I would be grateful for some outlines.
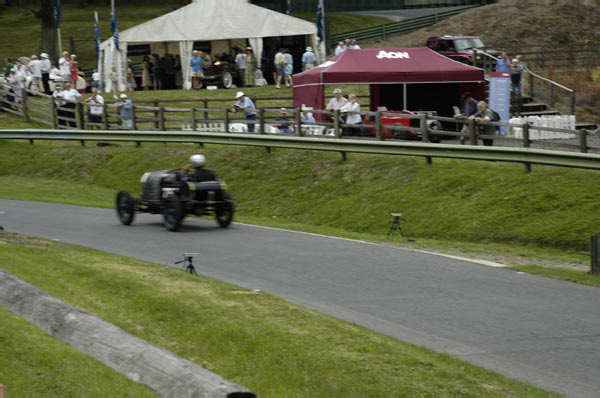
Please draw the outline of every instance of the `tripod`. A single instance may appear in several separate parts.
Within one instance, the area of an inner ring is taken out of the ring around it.
[[[400,221],[407,221],[406,219],[400,218],[403,215],[400,213],[391,213],[391,214],[394,218],[393,222],[390,228],[390,230],[388,234],[388,239],[392,238],[396,232],[397,231],[398,231],[401,237],[405,237],[408,242],[414,242],[414,240],[410,239],[406,236],[403,233],[400,225]]]
[[[193,264],[193,256],[184,256],[184,260],[179,261],[175,262],[175,264],[179,264],[183,263],[186,265],[185,272],[190,272],[188,273],[197,275],[197,273]]]

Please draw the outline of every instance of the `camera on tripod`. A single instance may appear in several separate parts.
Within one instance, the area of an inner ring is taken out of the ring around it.
[[[185,272],[190,272],[188,273],[193,274],[197,275],[197,273],[193,264],[193,259],[194,255],[198,255],[200,253],[184,253],[183,256],[183,260],[177,261],[173,264],[177,265],[183,263],[185,266]]]

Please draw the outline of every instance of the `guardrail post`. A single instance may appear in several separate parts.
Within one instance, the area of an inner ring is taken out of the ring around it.
[[[50,107],[51,117],[53,129],[58,129],[58,123],[56,111],[56,104],[54,100],[54,98],[52,98],[50,102]]]
[[[420,116],[420,128],[422,135],[422,141],[426,142],[430,142],[430,132],[427,125],[427,115],[423,114],[421,115]],[[426,156],[425,158],[428,165],[432,164],[432,157],[430,156]]]
[[[164,107],[160,107],[159,110],[159,127],[161,131],[166,131],[165,114]]]
[[[85,116],[83,108],[83,103],[77,101],[76,105],[77,123],[80,130],[85,130]]]
[[[590,237],[590,274],[595,275],[600,275],[600,240],[600,236],[597,234]]]
[[[155,120],[154,124],[154,128],[158,129],[162,127],[160,127],[160,122],[157,120]],[[154,110],[154,118],[157,119],[161,116],[159,116],[159,111]],[[159,106],[159,102],[158,101],[154,101],[153,103],[153,107],[157,108]]]
[[[133,130],[137,130],[137,123],[136,116],[135,105],[132,105],[132,128]]]
[[[531,97],[534,97],[534,76],[530,73],[528,73],[529,80],[530,92],[531,93],[529,93]]]
[[[29,118],[27,106],[27,92],[25,88],[22,88],[21,91],[21,96],[22,112],[24,117],[26,121],[29,121]]]
[[[478,139],[476,131],[476,124],[474,120],[470,119],[468,122],[470,144],[473,145],[477,145],[478,143]]]
[[[585,129],[583,129],[578,131],[579,135],[579,140],[580,152],[585,153],[589,152],[588,151],[587,139],[588,131]]]
[[[299,108],[295,108],[295,121],[297,133],[298,136],[300,137],[304,136],[302,129],[301,117],[301,113]]]
[[[522,125],[523,138],[523,147],[525,148],[529,148],[531,142],[529,136],[529,130],[530,126],[529,123],[526,123]],[[524,162],[526,174],[527,173],[531,172],[531,163],[527,162]]]
[[[382,141],[383,139],[382,127],[381,120],[381,111],[377,109],[375,117],[376,129],[376,139]]]
[[[259,108],[258,111],[259,117],[260,133],[262,134],[266,134],[265,127],[265,121],[264,108]]]
[[[341,138],[340,121],[340,113],[339,109],[335,109],[333,112],[334,124],[334,133],[336,138]]]
[[[229,108],[225,108],[224,113],[224,131],[225,133],[229,133]]]

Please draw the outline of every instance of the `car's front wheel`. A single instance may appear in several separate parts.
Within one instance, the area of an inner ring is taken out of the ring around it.
[[[175,195],[169,195],[163,202],[163,222],[166,228],[170,231],[177,231],[181,224],[184,217],[183,207],[181,201],[179,197]]]
[[[225,192],[224,195],[224,202],[218,205],[215,210],[216,220],[221,228],[227,228],[232,222],[235,209],[234,208],[234,203],[232,198],[229,193]]]
[[[226,71],[224,71],[222,75],[222,82],[223,88],[231,88],[233,83],[233,78],[230,72]]]
[[[127,190],[119,190],[116,200],[116,210],[118,217],[122,224],[129,225],[133,222],[135,213],[135,204],[133,199],[130,194]]]

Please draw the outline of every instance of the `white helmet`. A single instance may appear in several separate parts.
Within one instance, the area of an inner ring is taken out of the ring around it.
[[[203,167],[206,161],[205,156],[200,154],[194,154],[196,155],[192,155],[189,160],[190,163],[193,167],[198,168]]]

